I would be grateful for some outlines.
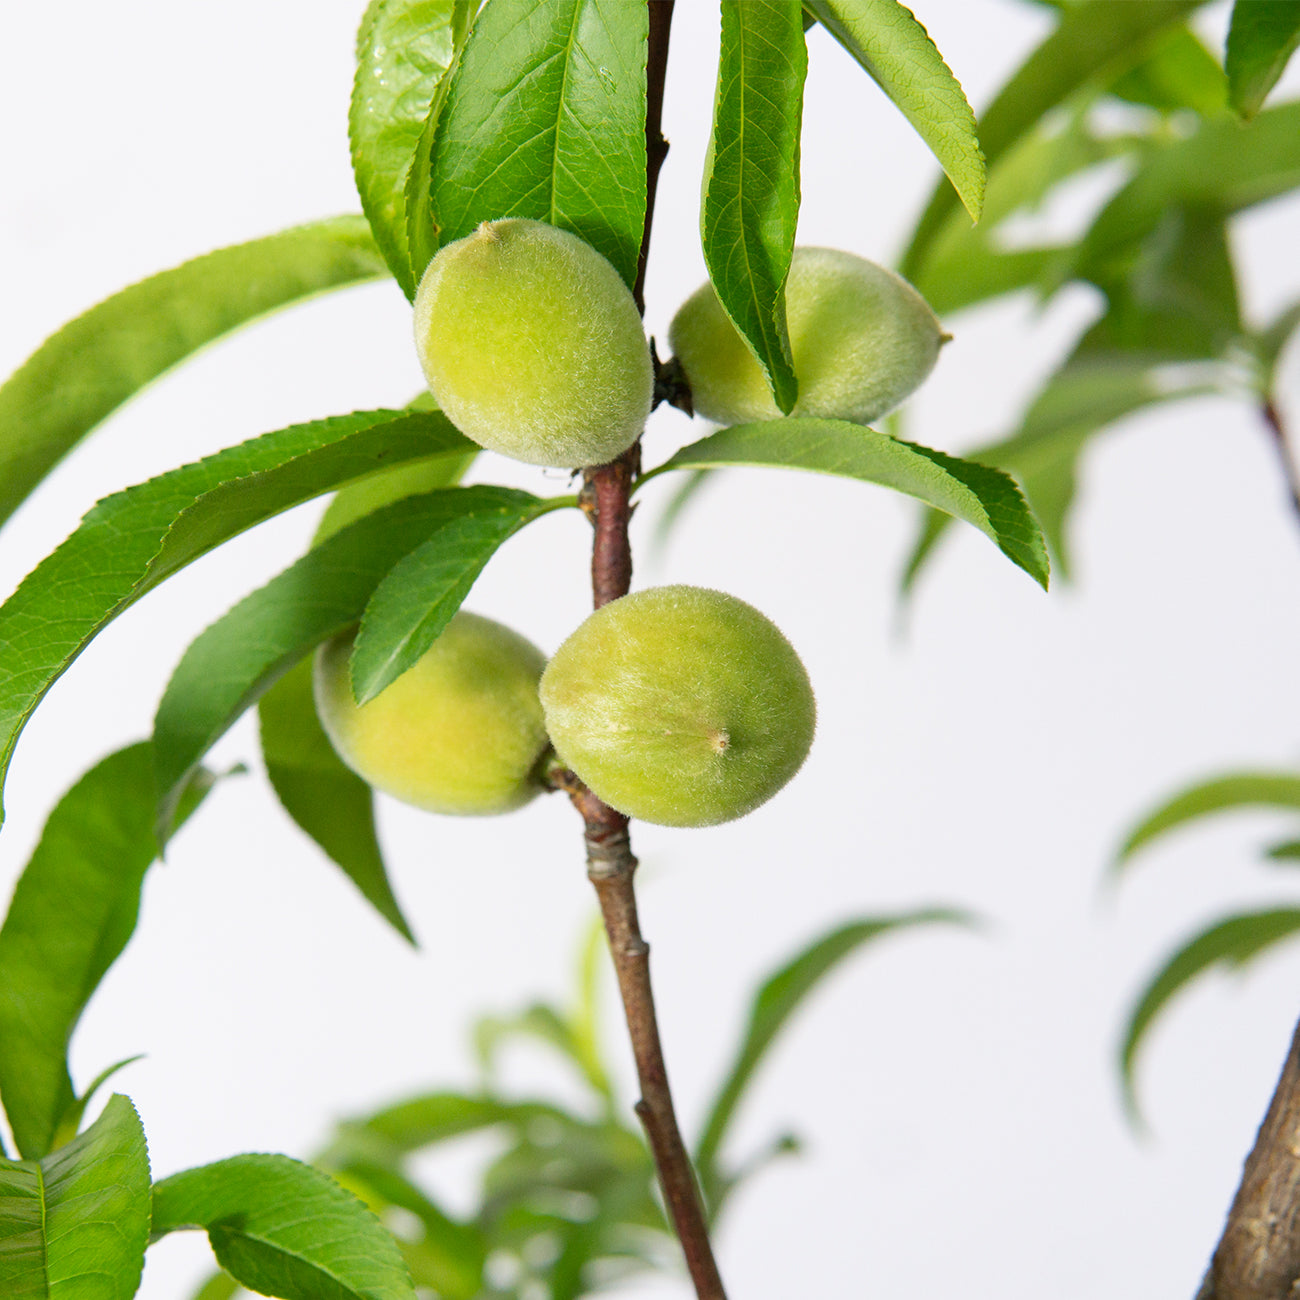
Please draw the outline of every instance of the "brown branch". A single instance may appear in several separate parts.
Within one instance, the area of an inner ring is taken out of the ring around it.
[[[1297,1293],[1300,1276],[1300,1029],[1298,1025],[1274,1095],[1244,1168],[1242,1179],[1197,1300],[1290,1300]]]
[[[679,1239],[698,1300],[727,1300],[709,1241],[706,1219],[693,1172],[676,1119],[664,1061],[649,974],[649,947],[640,932],[633,882],[637,862],[631,851],[627,817],[605,804],[568,771],[552,771],[550,783],[565,790],[583,819],[588,875],[598,895],[630,1035],[641,1095],[635,1108],[647,1134],[669,1216]],[[595,609],[626,595],[631,585],[632,561],[628,530],[631,515],[630,492],[640,471],[640,440],[613,463],[584,469],[580,503],[593,525],[592,582]],[[644,312],[643,288],[658,174],[668,148],[660,130],[669,31],[674,0],[649,0],[649,39],[647,59],[647,208],[634,295],[639,309]]]
[[[1289,492],[1291,504],[1296,513],[1300,515],[1300,471],[1292,454],[1285,426],[1279,409],[1273,399],[1265,399],[1262,404],[1260,413],[1273,438],[1278,453]]]

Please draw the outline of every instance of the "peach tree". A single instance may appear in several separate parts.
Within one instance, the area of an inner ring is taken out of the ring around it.
[[[672,0],[371,0],[359,30],[349,138],[361,210],[199,257],[114,295],[56,333],[0,389],[0,516],[13,513],[65,454],[142,387],[240,324],[323,291],[386,276],[412,301],[416,342],[432,391],[390,406],[287,426],[104,497],[0,607],[0,776],[30,715],[84,648],[122,611],[214,548],[297,504],[335,493],[307,554],[217,619],[192,643],[164,688],[150,738],[96,762],[53,811],[0,930],[0,1090],[14,1150],[0,1150],[0,1281],[7,1296],[133,1296],[148,1244],[179,1228],[205,1228],[223,1272],[203,1289],[207,1300],[243,1288],[298,1300],[523,1294],[489,1277],[488,1257],[546,1235],[559,1243],[530,1277],[555,1298],[589,1292],[592,1263],[651,1266],[671,1233],[699,1297],[724,1296],[708,1229],[744,1172],[718,1156],[737,1102],[781,1028],[825,973],[889,929],[961,918],[938,910],[852,920],[793,957],[758,990],[740,1048],[689,1154],[668,1087],[633,888],[632,818],[695,826],[744,815],[794,775],[813,736],[812,692],[794,649],[761,613],[725,594],[679,585],[633,593],[628,521],[643,483],[674,475],[682,507],[704,476],[738,464],[838,476],[906,493],[929,511],[907,574],[910,583],[951,519],[967,522],[1045,588],[1050,552],[1067,569],[1065,525],[1083,444],[1131,410],[1211,391],[1254,400],[1286,441],[1271,393],[1275,366],[1300,312],[1254,328],[1242,319],[1227,242],[1232,215],[1300,183],[1298,105],[1262,106],[1300,36],[1296,5],[1238,0],[1223,69],[1187,25],[1197,0],[1061,5],[1059,23],[976,123],[959,84],[911,11],[893,0],[723,0],[721,54],[699,218],[709,283],[681,308],[665,359],[640,329],[654,220]],[[485,1040],[532,1033],[561,1050],[605,1113],[598,1122],[545,1102],[433,1092],[345,1126],[313,1166],[278,1155],[239,1155],[153,1181],[141,1115],[118,1094],[86,1125],[88,1102],[118,1066],[74,1085],[67,1047],[85,1004],[132,935],[144,874],[219,777],[203,760],[241,715],[256,708],[266,775],[285,810],[405,940],[414,933],[391,888],[373,820],[376,787],[441,813],[496,813],[546,792],[573,803],[624,1006],[639,1081],[638,1128],[613,1108],[607,1068],[589,1042],[590,980],[572,1010],[539,1005],[518,1022],[485,1022]],[[849,252],[795,249],[806,30],[819,23],[904,114],[945,171],[895,275]],[[1047,297],[1078,281],[1096,286],[1107,306],[1007,437],[965,460],[871,427],[920,383],[942,349],[939,319],[1027,286]],[[514,631],[460,609],[497,550],[553,511],[580,511],[592,524],[592,614],[550,663]],[[1008,250],[997,228],[1100,161],[1129,161],[1133,171],[1077,242]],[[449,1217],[418,1184],[409,1157],[449,1137],[494,1126],[509,1136],[470,1221]],[[570,493],[461,482],[482,447],[573,473]],[[665,402],[721,425],[665,456],[641,447],[647,416]],[[1107,133],[1092,110],[1118,98],[1149,111],[1131,132]],[[590,1196],[598,1210],[575,1218],[538,1197],[544,1187]],[[563,1174],[539,1147],[537,1122],[559,1135]],[[1206,1296],[1254,1296],[1226,1271]]]

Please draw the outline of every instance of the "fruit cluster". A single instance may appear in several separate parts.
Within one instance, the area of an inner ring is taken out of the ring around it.
[[[811,746],[816,711],[807,673],[789,642],[765,616],[734,596],[695,587],[669,586],[633,593],[603,606],[571,634],[551,660],[507,627],[462,610],[418,663],[367,704],[355,704],[348,671],[354,630],[320,647],[315,666],[316,701],[322,724],[342,759],[372,785],[427,810],[482,815],[516,809],[539,792],[550,751],[605,803],[626,815],[669,826],[710,826],[744,815],[774,795],[799,769]],[[431,262],[415,296],[416,349],[438,407],[474,442],[528,463],[569,468],[607,464],[638,440],[653,404],[654,369],[636,303],[612,265],[577,236],[538,221],[502,218],[443,248]],[[866,423],[896,405],[927,377],[944,338],[934,314],[915,291],[891,272],[852,255],[824,249],[797,249],[786,288],[788,330],[800,394],[793,414]],[[688,299],[672,322],[670,338],[700,414],[721,424],[780,418],[762,371],[708,284]]]

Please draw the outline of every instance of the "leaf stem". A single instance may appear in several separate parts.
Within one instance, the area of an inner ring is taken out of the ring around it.
[[[1290,1300],[1300,1275],[1300,1028],[1298,1024],[1273,1097],[1249,1156],[1222,1235],[1196,1300]]]

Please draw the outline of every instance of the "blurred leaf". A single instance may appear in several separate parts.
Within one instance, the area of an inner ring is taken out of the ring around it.
[[[1013,434],[1003,440],[967,453],[970,458],[1014,471],[1043,530],[1059,573],[1068,579],[1070,567],[1065,527],[1074,496],[1077,459],[1087,439],[1125,416],[1148,405],[1216,391],[1214,385],[1193,379],[1182,385],[1147,365],[1143,359],[1119,353],[1094,355],[1080,347],[1047,382]],[[950,521],[932,511],[927,514],[902,578],[902,592],[910,592],[923,566]]]
[[[25,579],[0,610],[0,780],[7,769],[18,735],[46,691],[106,624],[163,580],[220,543],[273,515],[373,470],[377,464],[393,465],[443,452],[460,453],[470,444],[439,414],[376,411],[295,425],[233,447],[103,499],[84,517],[78,529]]]
[[[607,5],[598,0],[492,0],[483,7],[451,76],[430,144],[429,179],[433,223],[438,245],[467,236],[483,221],[516,216],[544,221],[577,234],[610,260],[630,287],[634,281],[644,224],[646,193],[646,53],[649,13],[644,5]],[[417,282],[425,267],[412,246],[413,274]]]
[[[241,1155],[171,1176],[153,1186],[153,1239],[183,1228],[205,1228],[220,1266],[250,1290],[290,1300],[415,1300],[415,1292],[394,1238],[364,1205],[325,1174],[283,1155]]]
[[[1266,851],[1266,856],[1272,860],[1288,862],[1300,859],[1300,840],[1286,840],[1270,846]]]
[[[746,1033],[739,1050],[712,1105],[695,1151],[695,1162],[706,1200],[713,1202],[721,1185],[718,1154],[736,1109],[754,1073],[785,1023],[820,982],[845,959],[863,944],[892,931],[933,923],[969,925],[972,919],[963,913],[942,909],[931,909],[889,918],[863,920],[846,924],[819,938],[764,982],[752,1002]]]
[[[1227,104],[1227,82],[1222,68],[1196,34],[1185,26],[1172,29],[1158,42],[1145,59],[1115,80],[1109,88],[1112,93],[1130,102],[1151,107],[1165,113],[1188,109],[1203,115],[1209,115],[1223,110]]]
[[[806,0],[805,6],[870,75],[926,142],[952,183],[972,221],[979,221],[984,193],[985,167],[976,132],[975,118],[962,89],[923,26],[899,0]]]
[[[459,0],[378,0],[370,6],[358,36],[357,65],[349,112],[349,132],[353,169],[364,212],[383,257],[409,299],[415,295],[407,240],[405,186],[437,85],[454,60]]]
[[[803,418],[788,418],[726,428],[681,450],[657,470],[742,465],[800,468],[880,484],[913,496],[976,527],[997,544],[1000,550],[1046,589],[1049,569],[1046,549],[1040,529],[1014,482],[1001,472],[893,438],[866,427],[844,421]]]
[[[384,1108],[367,1118],[348,1121],[340,1125],[337,1141],[331,1151],[350,1151],[358,1144],[369,1151],[371,1143],[377,1142],[396,1155],[410,1153],[444,1141],[499,1124],[524,1125],[537,1120],[548,1122],[563,1119],[564,1113],[548,1103],[532,1101],[503,1101],[494,1097],[442,1092],[421,1095]]]
[[[1300,909],[1286,908],[1232,916],[1214,924],[1172,955],[1140,996],[1128,1023],[1120,1056],[1120,1066],[1126,1106],[1132,1118],[1139,1119],[1135,1077],[1136,1055],[1153,1021],[1174,995],[1204,971],[1219,963],[1238,969],[1272,946],[1300,930]]]
[[[0,936],[0,1092],[19,1153],[32,1160],[48,1154],[60,1125],[76,1101],[67,1067],[67,1046],[85,1005],[130,938],[136,924],[142,878],[159,851],[153,833],[153,789],[150,745],[142,743],[114,752],[82,776],[52,810],[35,849],[16,886]],[[196,808],[216,778],[202,771],[192,779],[181,802],[182,818]]]
[[[158,795],[158,835],[165,841],[177,792],[210,747],[284,673],[318,645],[357,622],[367,602],[392,568],[414,549],[445,531],[468,512],[511,509],[522,511],[541,505],[536,497],[509,489],[486,486],[444,489],[404,499],[367,516],[318,545],[267,584],[238,603],[190,644],[167,685],[155,719],[154,756]]]
[[[543,1043],[557,1051],[576,1068],[585,1082],[605,1101],[610,1098],[610,1085],[603,1068],[591,1049],[591,1044],[583,1039],[576,1025],[548,1004],[536,1003],[514,1016],[483,1016],[476,1022],[474,1033],[475,1048],[484,1072],[493,1071],[500,1046],[514,1039],[523,1038]]]
[[[1192,13],[1205,0],[1146,0],[1138,5],[1130,0],[1094,0],[1064,9],[1058,26],[1029,56],[979,119],[979,138],[989,168],[1047,113],[1088,83],[1108,83],[1145,57],[1160,34]],[[913,281],[920,276],[931,242],[942,228],[957,198],[949,186],[940,182],[933,193],[900,265],[902,274]]]
[[[462,604],[478,575],[499,548],[526,525],[559,505],[575,505],[574,498],[539,499],[529,494],[502,488],[478,487],[444,490],[460,495],[461,506],[456,516],[405,555],[382,577],[366,605],[352,655],[351,674],[354,695],[360,705],[374,698],[426,653]]]
[[[685,475],[671,494],[656,521],[653,537],[654,544],[661,548],[665,546],[683,513],[716,474],[715,470],[699,469]]]
[[[1135,853],[1156,838],[1190,821],[1223,811],[1251,807],[1300,809],[1300,775],[1278,772],[1242,772],[1218,777],[1192,786],[1148,813],[1130,833],[1118,852],[1111,871],[1121,872]]]
[[[1128,250],[1155,230],[1171,206],[1208,209],[1226,216],[1300,186],[1300,105],[1297,101],[1262,113],[1245,127],[1229,116],[1201,122],[1197,132],[1155,153],[1101,211],[1079,246],[1074,273],[1103,284],[1113,277],[1113,265],[1128,256]]]
[[[382,276],[386,271],[362,217],[347,216],[314,223],[208,254],[140,282],[108,298],[54,333],[0,389],[0,523],[8,517],[50,470],[89,431],[138,390],[211,341],[252,319],[323,291]]]
[[[362,894],[395,929],[414,946],[416,941],[391,888],[375,828],[372,788],[340,760],[321,727],[314,705],[311,659],[305,657],[270,687],[258,701],[262,752],[271,784],[287,813],[352,880]]]
[[[1231,260],[1225,218],[1216,211],[1170,205],[1147,236],[1110,262],[1101,286],[1108,296],[1108,310],[1082,339],[1077,353],[1122,352],[1149,362],[1220,358],[1242,332],[1235,274]]]
[[[718,300],[762,368],[780,410],[790,412],[798,392],[786,324],[784,290],[793,250],[800,199],[800,129],[807,58],[798,0],[723,0],[720,62],[712,130],[705,166],[701,220],[704,257]]]
[[[131,1300],[140,1282],[150,1221],[150,1172],[144,1132],[135,1109],[126,1097],[114,1095],[97,1121],[86,1132],[40,1162],[0,1160],[0,1293],[8,1300]]]
[[[228,1274],[223,1271],[214,1274],[207,1279],[193,1295],[192,1300],[228,1300],[241,1291],[239,1284]]]
[[[1280,77],[1292,55],[1300,44],[1300,0],[1235,0],[1226,46],[1225,63],[1232,106],[1243,119],[1249,120],[1257,114],[1268,94]]]

